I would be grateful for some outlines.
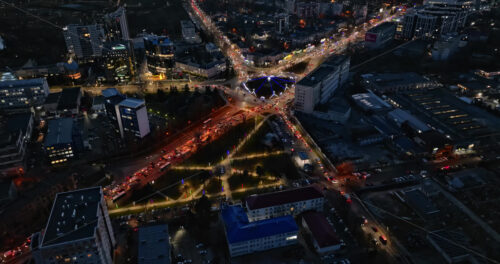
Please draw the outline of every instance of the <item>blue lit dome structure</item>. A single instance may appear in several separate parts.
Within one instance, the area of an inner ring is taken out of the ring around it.
[[[281,95],[284,91],[292,87],[295,82],[293,78],[285,77],[279,77],[270,75],[272,76],[262,76],[257,78],[251,79],[242,84],[245,89],[250,93],[254,95],[259,98],[267,99],[272,97]]]

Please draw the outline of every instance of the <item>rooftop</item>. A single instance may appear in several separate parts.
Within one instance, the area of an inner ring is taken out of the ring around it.
[[[321,66],[309,74],[297,83],[297,85],[308,86],[314,86],[318,84],[325,79],[335,71],[334,67],[327,65],[321,65]]]
[[[418,130],[422,132],[429,131],[430,127],[408,112],[399,108],[398,108],[388,113],[389,118],[393,119],[396,123],[401,124],[405,122],[408,122],[413,128]]]
[[[148,226],[139,228],[139,232],[138,259],[138,264],[166,264],[170,263],[170,247],[169,240],[168,227],[165,223],[160,225]]]
[[[374,27],[367,31],[369,33],[379,33],[396,27],[395,23],[389,22],[385,22],[381,24],[375,27]]]
[[[370,92],[371,93],[364,93],[356,94],[352,95],[353,100],[357,103],[356,104],[366,110],[378,111],[380,110],[389,109],[392,107],[379,97],[374,94]]]
[[[57,109],[60,110],[69,109],[73,109],[78,107],[78,100],[81,95],[81,91],[80,87],[73,87],[71,88],[66,88],[62,90],[59,100]]]
[[[48,120],[48,130],[45,139],[44,146],[51,146],[59,144],[69,144],[72,142],[73,128],[73,122],[74,122],[72,118],[60,118],[56,119]]]
[[[422,215],[428,215],[436,213],[440,212],[439,211],[430,199],[426,196],[421,191],[417,189],[415,189],[411,190],[405,191],[405,195],[408,202]]]
[[[125,100],[121,101],[119,105],[124,107],[133,108],[138,108],[145,105],[145,104],[144,100],[133,98],[126,98]]]
[[[246,198],[246,203],[248,208],[252,210],[268,207],[302,201],[320,198],[325,197],[316,187],[312,186],[308,186],[301,188],[269,193],[264,194],[252,195]]]
[[[439,251],[444,253],[448,258],[456,258],[466,256],[470,254],[458,245],[462,245],[466,244],[466,237],[462,234],[458,232],[449,231],[443,230],[439,230],[429,233],[427,236],[427,238],[435,248],[439,249]]]
[[[29,124],[32,119],[32,115],[31,111],[26,113],[21,113],[10,115],[7,120],[6,125],[7,130],[11,133],[15,133],[19,131],[20,129],[24,134]]]
[[[102,191],[100,186],[90,188],[67,192],[57,194],[55,199],[53,205],[42,242],[42,247],[63,243],[76,240],[88,238],[93,236],[97,227],[98,212],[99,204],[102,199]]]
[[[321,248],[327,247],[340,244],[340,241],[337,236],[333,228],[328,222],[324,215],[317,212],[312,211],[304,213],[303,218],[306,222],[308,227],[319,246]]]
[[[108,88],[101,91],[102,95],[106,98],[111,97],[116,95],[120,95],[119,91],[115,88]]]
[[[0,82],[0,88],[18,87],[31,86],[37,86],[42,85],[46,83],[46,80],[42,78],[38,78],[34,79],[14,80],[9,80]]]
[[[224,223],[228,241],[231,244],[275,235],[293,232],[297,232],[298,228],[292,216],[286,216],[264,220],[256,221],[250,223],[244,209],[238,206],[229,206],[222,209],[221,214]]]
[[[365,74],[361,77],[368,83],[373,83],[378,86],[385,87],[383,86],[388,86],[401,85],[417,83],[425,83],[430,81],[422,76],[414,72],[407,72],[403,73],[383,73]]]
[[[44,104],[57,104],[61,96],[61,92],[57,92],[55,93],[49,93],[45,100]]]

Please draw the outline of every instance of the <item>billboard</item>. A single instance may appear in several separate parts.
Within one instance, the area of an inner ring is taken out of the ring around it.
[[[365,41],[368,42],[376,42],[377,38],[377,34],[372,33],[368,33],[368,31],[365,35]]]

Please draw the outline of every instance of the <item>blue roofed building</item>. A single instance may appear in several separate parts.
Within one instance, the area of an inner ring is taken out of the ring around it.
[[[31,106],[38,106],[42,104],[49,93],[49,87],[46,79],[42,78],[37,79],[15,80],[8,81],[4,81],[0,82],[0,109],[27,108]]]
[[[244,209],[239,206],[229,206],[221,209],[221,217],[224,223],[225,233],[231,257],[249,254],[254,252],[263,251],[275,248],[288,246],[297,243],[298,228],[293,217],[290,215],[274,218],[250,222]]]

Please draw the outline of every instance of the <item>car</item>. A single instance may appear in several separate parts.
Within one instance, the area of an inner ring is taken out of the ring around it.
[[[201,250],[200,249],[199,254],[204,255],[208,253],[207,250]]]
[[[378,228],[374,226],[371,227],[371,228],[375,233],[378,232]]]
[[[383,243],[382,244],[386,245],[387,243],[387,239],[384,235],[380,235],[382,236],[379,236],[379,240]]]
[[[201,248],[205,245],[202,243],[200,243],[196,245],[196,248]]]

